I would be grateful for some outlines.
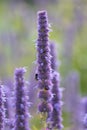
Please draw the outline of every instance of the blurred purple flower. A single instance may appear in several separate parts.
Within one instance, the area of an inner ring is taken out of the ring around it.
[[[23,78],[25,71],[26,73],[26,69],[24,68],[19,68],[15,70],[15,80],[16,94],[15,92],[16,100],[16,112],[15,119],[16,117],[14,130],[29,130],[29,126],[28,115],[28,110],[27,101],[28,101],[26,96],[26,92],[25,85],[24,76]]]
[[[83,97],[81,100],[81,109],[82,107],[81,114],[81,118],[82,128],[87,129],[87,97]]]
[[[61,95],[62,91],[62,88],[59,88],[60,78],[59,77],[59,73],[55,72],[53,72],[53,76],[52,83],[53,83],[52,92],[53,96],[52,101],[53,111],[51,115],[52,128],[61,130],[63,128],[62,121],[62,106],[63,104],[61,100],[62,96],[61,97],[62,93]]]
[[[79,82],[80,83],[79,79],[80,81],[79,73],[75,71],[71,71],[66,78],[64,84],[65,82],[64,86],[65,84],[64,100],[64,102],[66,102],[64,106],[65,110],[66,111],[70,113],[71,119],[70,117],[70,121],[72,124],[72,130],[78,130],[76,129],[80,130],[81,126],[80,122],[81,120],[81,113],[80,115],[81,111],[80,98],[81,97],[79,88],[80,86]]]
[[[0,130],[3,130],[4,129],[5,117],[5,110],[4,106],[5,98],[5,94],[3,90],[3,87],[0,82]]]

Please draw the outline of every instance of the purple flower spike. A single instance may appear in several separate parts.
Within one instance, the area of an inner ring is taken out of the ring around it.
[[[38,93],[40,100],[41,98],[41,103],[39,107],[39,112],[47,113],[49,116],[49,113],[53,110],[51,109],[52,107],[50,102],[51,96],[51,95],[50,91],[52,87],[52,77],[51,72],[52,74],[51,63],[50,47],[49,42],[49,32],[48,23],[47,12],[45,11],[39,11],[38,14],[38,32],[37,47],[38,54],[37,54],[38,70],[38,88],[40,89],[39,94]]]
[[[50,75],[51,71],[51,65],[50,61],[51,57],[50,53],[49,42],[48,33],[49,31],[47,19],[47,15],[46,11],[40,11],[42,12],[38,12],[38,36],[37,45],[38,57],[38,61],[37,59],[38,63],[38,71],[39,79],[42,80],[49,80],[48,84],[50,82],[51,74]]]
[[[4,126],[5,119],[5,115],[4,102],[5,95],[4,94],[3,87],[0,83],[0,130],[3,130]]]
[[[27,100],[25,88],[24,75],[24,74],[26,71],[26,69],[24,68],[18,68],[20,69],[16,69],[15,72],[15,80],[16,94],[15,92],[16,98],[16,114],[15,118],[16,118],[15,122],[15,126],[14,130],[29,130],[29,129],[28,123],[29,125],[28,117],[28,111]]]
[[[63,126],[62,125],[62,111],[61,110],[62,104],[61,97],[62,99],[61,93],[61,89],[59,87],[59,82],[60,78],[59,80],[59,74],[57,72],[53,72],[53,80],[52,78],[53,84],[52,92],[53,94],[52,103],[53,109],[51,117],[52,127],[53,128],[61,130]]]

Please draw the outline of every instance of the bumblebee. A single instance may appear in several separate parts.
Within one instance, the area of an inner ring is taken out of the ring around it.
[[[38,73],[36,73],[35,76],[35,80],[39,80]]]

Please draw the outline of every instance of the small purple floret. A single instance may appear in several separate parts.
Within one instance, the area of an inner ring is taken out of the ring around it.
[[[41,90],[40,91],[38,97],[41,99],[43,99],[47,101],[48,99],[48,102],[51,97],[51,92],[49,91],[43,90],[45,91]]]
[[[50,103],[49,103],[44,102],[40,103],[38,108],[40,112],[45,113],[47,112],[48,113],[52,111],[52,107]]]

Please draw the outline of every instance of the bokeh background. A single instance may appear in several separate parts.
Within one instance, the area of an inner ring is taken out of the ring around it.
[[[27,69],[26,79],[29,81],[30,79],[30,83],[32,86],[32,79],[36,64],[35,65],[36,57],[36,51],[35,42],[37,38],[37,11],[42,10],[47,10],[48,13],[49,23],[51,26],[52,32],[50,32],[50,40],[54,41],[54,42],[57,46],[57,48],[58,72],[59,70],[61,77],[61,87],[65,88],[64,94],[65,106],[64,119],[64,124],[67,128],[68,126],[68,116],[67,111],[73,113],[71,112],[75,111],[70,109],[73,103],[75,104],[79,97],[81,98],[87,94],[87,0],[0,0],[0,79],[5,85],[13,83],[14,79],[14,72],[15,68],[25,66]],[[37,125],[37,118],[36,121],[32,122],[32,123],[36,123],[36,127]],[[72,103],[70,103],[71,101],[72,99]],[[74,97],[74,99],[71,98]]]

